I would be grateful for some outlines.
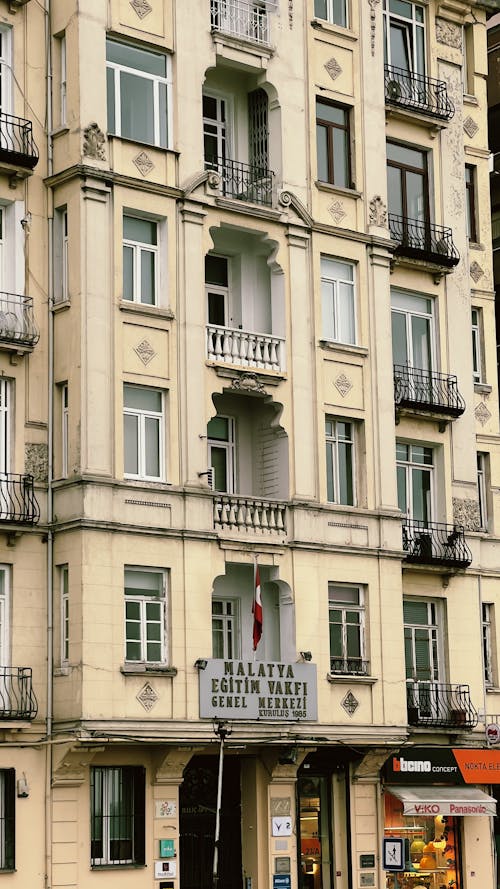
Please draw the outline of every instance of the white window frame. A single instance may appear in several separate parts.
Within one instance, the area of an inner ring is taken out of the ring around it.
[[[212,469],[212,447],[224,450],[226,453],[226,483],[227,490],[219,493],[234,494],[236,491],[236,439],[235,418],[227,415],[218,414],[212,419],[224,419],[228,421],[228,439],[212,439],[207,436],[208,458],[208,466]],[[215,484],[215,470],[214,468],[212,476]]]
[[[15,774],[14,768],[4,768],[0,770],[0,872],[4,871],[9,872],[11,868],[15,867]],[[7,843],[12,847],[12,860],[7,861]],[[7,809],[11,813],[8,820]]]
[[[156,147],[170,149],[172,135],[172,88],[171,59],[169,54],[157,50],[147,49],[141,46],[137,48],[144,52],[149,52],[153,55],[160,55],[165,57],[166,65],[166,76],[144,72],[137,68],[130,67],[106,60],[106,69],[112,71],[113,87],[115,132],[109,134],[122,137],[121,114],[121,73],[126,73],[130,75],[150,81],[153,85],[153,143],[146,142],[146,140],[133,140],[145,144],[151,144]],[[161,145],[160,110],[160,84],[165,85],[166,93],[166,145]],[[127,47],[135,48],[131,42],[107,39],[107,45],[120,43]]]
[[[339,27],[349,28],[349,5],[348,0],[341,0],[343,7],[345,25],[335,21],[334,8],[334,0],[326,0],[326,18],[321,17],[315,11],[315,18],[319,21],[325,21],[331,24],[333,24]]]
[[[138,470],[137,474],[124,471],[124,478],[158,481],[165,481],[164,434],[165,410],[165,392],[155,387],[136,386],[125,382],[123,392],[124,401],[123,410],[124,423],[126,415],[137,417],[137,436]],[[159,471],[159,476],[147,476],[146,471],[146,419],[153,419],[158,421],[158,433]],[[150,410],[125,406],[125,387],[134,388],[140,390],[153,391],[161,395],[161,411],[157,412]],[[125,430],[124,432],[124,466],[125,462]]]
[[[11,578],[11,566],[6,564],[0,564],[0,666],[6,667],[10,667],[10,618]]]
[[[415,519],[413,512],[413,488],[412,475],[414,470],[428,472],[430,479],[429,512],[429,516],[428,521],[432,522],[435,514],[435,494],[434,489],[435,481],[436,453],[435,449],[415,442],[398,441],[397,444],[409,448],[409,454],[408,458],[404,460],[397,456],[396,463],[396,468],[404,469],[405,473],[405,482],[407,509],[407,518],[411,520]],[[432,464],[418,462],[413,459],[413,448],[423,447],[432,452]]]
[[[214,90],[204,89],[202,96],[216,100],[217,118],[211,118],[203,116],[202,122],[203,130],[203,141],[205,137],[205,128],[207,124],[215,127],[216,131],[217,145],[217,157],[225,160],[233,158],[233,105],[232,98],[225,93]],[[221,102],[225,102],[226,117],[225,121],[222,120],[221,107]],[[211,133],[207,135],[215,135]]]
[[[411,630],[412,665],[413,675],[407,678],[406,682],[422,682],[431,684],[442,681],[443,648],[442,619],[442,612],[439,602],[423,599],[413,599],[409,597],[403,597],[403,607],[405,602],[412,603],[417,601],[427,606],[427,623],[423,624],[409,622],[403,617],[405,644],[405,673],[408,669],[406,662],[406,631]],[[431,676],[427,679],[419,679],[416,674],[416,641],[415,636],[416,630],[428,630],[429,649],[430,655],[429,659]]]
[[[57,304],[69,301],[69,255],[68,218],[67,207],[64,205],[55,209],[54,214],[54,242],[53,246],[54,264],[54,303]]]
[[[482,637],[483,651],[484,673],[484,680],[486,688],[493,688],[495,684],[494,676],[495,672],[493,640],[494,620],[494,604],[482,602]]]
[[[427,50],[425,21],[426,17],[426,11],[424,3],[416,3],[411,0],[406,1],[411,5],[413,14],[411,19],[399,15],[393,12],[389,8],[389,4],[390,0],[384,0],[383,7],[386,61],[388,65],[392,65],[391,56],[391,50],[390,31],[391,21],[398,23],[406,29],[411,35],[412,48],[411,73],[416,74],[425,75],[427,62],[426,54]],[[419,70],[417,48],[417,32],[419,28],[423,31],[424,63],[424,70]],[[418,22],[416,16],[415,11],[418,6],[423,12],[423,22]]]
[[[124,610],[125,644],[124,658],[126,663],[131,664],[155,663],[165,665],[168,661],[167,645],[168,641],[167,627],[166,623],[167,619],[167,573],[165,569],[150,567],[127,565],[124,568]],[[146,589],[142,595],[129,595],[125,594],[127,571],[132,571],[147,574],[153,574],[160,579],[161,591],[160,597],[147,594]],[[140,640],[127,639],[127,602],[133,602],[139,604]],[[160,660],[148,660],[147,655],[147,647],[148,643],[147,630],[150,623],[160,626],[160,640],[152,640],[159,641],[161,653]],[[127,642],[136,642],[140,642],[141,658],[128,658]],[[160,617],[159,621],[149,621],[147,613],[149,603],[159,604]]]
[[[60,126],[66,126],[67,120],[67,69],[66,34],[62,33],[59,39],[60,57]]]
[[[11,400],[12,390],[11,381],[1,378],[0,381],[0,477],[6,474],[10,471],[11,459]]]
[[[406,364],[409,368],[432,372],[437,367],[436,356],[434,304],[432,298],[425,294],[414,292],[406,292],[394,289],[391,293],[391,314],[404,316],[406,335]],[[414,362],[414,349],[412,321],[413,317],[426,319],[429,324],[430,358],[430,368],[416,368]],[[416,306],[412,308],[409,302],[412,298],[431,303],[431,312],[419,311]]]
[[[343,343],[347,345],[355,345],[357,341],[356,308],[356,265],[348,260],[342,260],[332,256],[322,255],[320,260],[321,270],[322,314],[323,314],[322,323],[323,337],[326,341]],[[341,336],[342,325],[340,299],[339,292],[340,286],[350,288],[351,316],[348,322],[352,322],[353,334],[352,341]],[[352,279],[343,278],[340,274],[335,274],[334,269],[335,264],[348,265],[352,270]]]
[[[365,622],[366,614],[365,591],[361,585],[341,584],[329,581],[328,586],[329,617],[329,628],[332,623],[330,617],[331,611],[341,611],[341,622],[334,625],[341,626],[342,641],[341,639],[342,654],[339,658],[333,655],[330,646],[330,662],[337,660],[343,660],[342,669],[331,669],[330,673],[353,674],[361,674],[365,672],[363,665],[366,659],[365,648]],[[360,651],[359,662],[359,669],[349,669],[349,661],[354,661],[358,659],[349,655],[348,648],[348,627],[357,627],[359,634],[359,647]],[[334,596],[343,595],[341,591],[347,589],[356,591],[358,596],[358,604],[348,602]],[[347,612],[356,612],[359,616],[359,624],[348,623]]]
[[[481,310],[473,307],[471,311],[472,349],[473,377],[474,384],[481,384],[484,382],[483,371],[482,339],[482,314]]]
[[[213,645],[214,625],[215,620],[220,621],[222,625],[223,650],[222,659],[238,659],[240,655],[241,629],[240,620],[240,600],[218,596],[214,596],[212,600],[212,645]],[[216,602],[221,604],[223,609],[223,614],[214,614],[213,607]],[[233,609],[233,614],[229,613],[229,606]],[[232,652],[230,644],[230,635],[232,638]],[[213,646],[213,655],[215,658],[215,647]]]
[[[0,25],[0,113],[11,114],[13,106],[12,87],[12,28],[4,25]]]
[[[478,451],[477,456],[477,476],[478,498],[480,528],[486,530],[488,526],[487,489],[486,481],[487,477],[487,463],[489,455]]]
[[[211,256],[215,256],[219,259],[223,259],[226,263],[228,286],[223,285],[213,284],[205,282],[205,286],[207,313],[207,323],[214,327],[219,325],[213,325],[209,318],[209,293],[222,294],[224,301],[224,328],[229,329],[231,281],[231,265],[230,258],[221,254],[208,254]]]
[[[60,574],[61,619],[61,665],[67,665],[69,661],[69,566],[66,564],[60,566],[59,570]]]
[[[68,474],[69,446],[69,412],[68,389],[68,382],[61,385],[61,478],[67,478]]]
[[[325,435],[327,470],[327,502],[350,506],[357,506],[356,468],[356,454],[357,424],[349,418],[336,417],[327,414],[325,418]],[[352,489],[352,503],[341,499],[341,476],[339,450],[341,446],[348,446],[351,454],[352,475],[350,482]],[[340,423],[350,426],[351,438],[339,438],[338,425]],[[329,498],[328,483],[329,467],[332,480],[333,492],[333,499]],[[327,426],[330,422],[332,426],[332,433],[327,432]]]
[[[123,224],[126,217],[144,220],[156,226],[156,245],[147,242],[137,241],[127,238],[123,234],[123,247],[131,248],[133,257],[132,263],[133,267],[132,274],[133,275],[132,286],[133,295],[131,300],[127,299],[123,296],[124,303],[130,303],[152,307],[157,307],[159,303],[160,254],[159,246],[160,248],[161,229],[159,221],[157,219],[139,215],[136,213],[124,210],[123,215]],[[142,301],[141,296],[141,280],[142,258],[144,253],[153,255],[154,259],[154,299],[153,303],[147,303]]]

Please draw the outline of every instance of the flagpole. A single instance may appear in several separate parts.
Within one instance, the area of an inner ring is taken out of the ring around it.
[[[225,724],[218,722],[215,731],[220,740],[218,778],[217,795],[215,833],[214,842],[213,871],[212,879],[213,885],[213,889],[217,889],[219,877],[218,872],[218,859],[220,835],[220,819],[222,803],[223,760],[224,754],[224,741],[226,736],[230,733]]]

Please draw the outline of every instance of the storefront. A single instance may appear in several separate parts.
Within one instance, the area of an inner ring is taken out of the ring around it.
[[[386,840],[396,839],[402,851],[400,861],[392,868],[390,862],[384,862],[386,870],[386,889],[463,889],[463,855],[466,836],[463,826],[464,819],[496,816],[496,800],[477,785],[488,785],[496,782],[496,776],[500,771],[500,751],[437,747],[413,748],[408,747],[394,754],[387,760],[382,771],[384,786],[384,836]],[[389,856],[391,844],[386,844]]]

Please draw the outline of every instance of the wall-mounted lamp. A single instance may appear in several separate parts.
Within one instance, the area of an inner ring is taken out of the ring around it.
[[[300,651],[300,655],[304,661],[309,662],[312,660],[312,652],[310,651]]]
[[[23,772],[21,777],[17,780],[17,794],[18,798],[25,798],[29,797],[29,786],[27,781],[26,774]]]
[[[207,666],[208,662],[208,660],[204,658],[198,658],[195,662],[194,667],[198,669],[199,670],[205,670]]]

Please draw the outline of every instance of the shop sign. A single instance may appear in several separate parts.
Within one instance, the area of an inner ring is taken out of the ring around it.
[[[396,784],[426,785],[434,783],[457,785],[472,784],[490,784],[500,783],[500,750],[469,748],[432,747],[407,747],[390,756],[381,771],[387,783]],[[448,814],[466,814],[457,812]],[[440,810],[439,814],[446,814]]]
[[[390,871],[403,871],[405,868],[404,839],[397,837],[383,838],[383,853],[382,855],[383,869]]]
[[[500,743],[500,726],[497,724],[488,724],[485,730],[487,742],[494,745]]]
[[[254,662],[232,660],[208,659],[206,668],[199,671],[200,718],[210,718],[251,720],[286,721],[317,720],[317,688],[316,665],[308,663]]]
[[[375,855],[370,853],[368,854],[361,854],[359,858],[360,868],[375,868]]]
[[[273,874],[273,889],[291,889],[291,874]]]

